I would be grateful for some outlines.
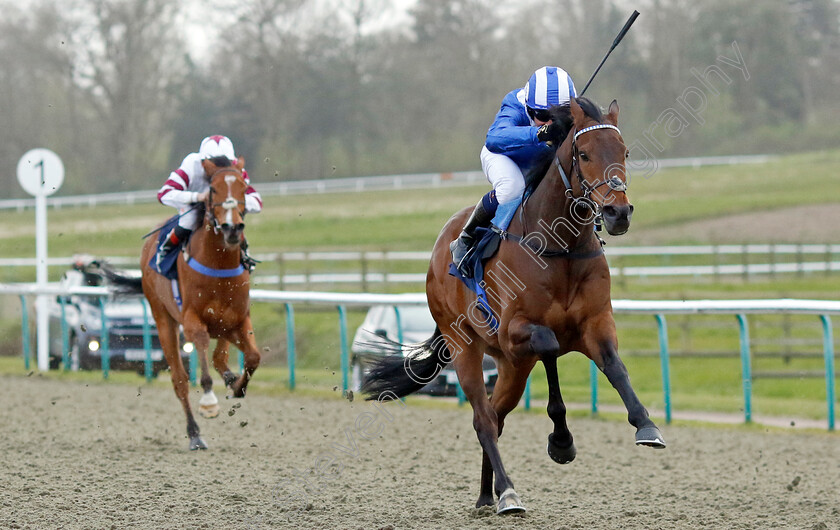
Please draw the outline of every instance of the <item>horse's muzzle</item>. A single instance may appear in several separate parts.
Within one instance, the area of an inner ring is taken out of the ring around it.
[[[634,208],[631,204],[621,205],[622,206],[608,205],[603,206],[602,211],[605,228],[610,235],[622,235],[628,231]]]
[[[234,246],[239,244],[245,227],[245,223],[240,223],[233,225],[224,222],[221,226],[221,230],[224,236],[225,245]]]

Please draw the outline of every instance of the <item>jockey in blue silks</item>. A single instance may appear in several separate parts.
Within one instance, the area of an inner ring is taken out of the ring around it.
[[[493,189],[481,198],[459,236],[450,245],[453,261],[462,274],[469,275],[462,266],[476,242],[475,229],[489,227],[499,205],[519,199],[523,194],[525,187],[524,175],[541,155],[556,148],[557,135],[547,110],[553,106],[567,103],[577,94],[572,80],[566,71],[558,67],[547,66],[539,69],[532,74],[525,87],[513,90],[503,98],[501,107],[488,131],[485,144],[480,154],[482,168]]]

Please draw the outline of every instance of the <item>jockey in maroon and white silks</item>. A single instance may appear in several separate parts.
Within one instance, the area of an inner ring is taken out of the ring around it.
[[[158,265],[166,254],[189,236],[201,223],[200,211],[193,206],[205,201],[209,190],[209,179],[202,165],[202,160],[223,156],[235,164],[237,160],[232,142],[227,136],[216,135],[206,137],[202,141],[198,152],[188,154],[183,160],[179,168],[171,172],[167,180],[156,195],[162,204],[178,209],[180,215],[177,226],[171,231],[158,252],[157,259]],[[262,200],[259,194],[251,185],[247,172],[243,168],[242,175],[248,186],[245,197],[245,213],[259,213],[262,208]],[[243,264],[251,270],[255,262],[247,253],[247,243],[243,237],[242,246],[243,256]]]

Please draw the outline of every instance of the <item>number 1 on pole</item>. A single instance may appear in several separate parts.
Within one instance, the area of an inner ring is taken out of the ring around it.
[[[49,196],[56,192],[64,181],[64,166],[58,155],[48,149],[38,148],[26,152],[20,160],[17,167],[17,177],[24,190],[34,196]]]
[[[41,174],[40,184],[41,188],[44,188],[46,184],[45,174],[44,169],[44,161],[42,158],[42,160],[33,166],[36,168],[40,167],[40,176]]]

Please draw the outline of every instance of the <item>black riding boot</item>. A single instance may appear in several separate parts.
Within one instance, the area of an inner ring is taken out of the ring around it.
[[[478,203],[463,229],[459,237],[450,244],[450,250],[452,254],[453,262],[456,266],[461,274],[468,277],[472,275],[472,271],[465,265],[466,260],[473,251],[476,240],[475,230],[480,227],[488,228],[495,214],[495,211],[488,212],[485,205],[488,201],[485,196]]]
[[[177,225],[169,232],[161,246],[160,246],[156,255],[156,264],[159,270],[164,258],[175,248],[182,242],[187,240],[192,231]]]
[[[247,252],[248,247],[248,243],[243,234],[240,244],[241,256],[241,262],[244,268],[250,272],[254,270],[257,263],[260,261],[255,259]]]

